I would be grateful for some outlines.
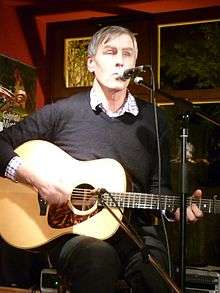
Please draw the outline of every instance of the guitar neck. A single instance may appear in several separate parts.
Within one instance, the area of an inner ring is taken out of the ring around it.
[[[181,196],[163,195],[147,194],[130,192],[124,193],[116,193],[105,193],[103,198],[106,204],[107,204],[111,207],[132,208],[143,209],[158,210],[162,210],[173,211],[180,206],[181,202]],[[213,213],[215,214],[220,213],[220,201],[215,199],[206,199],[194,197],[190,197],[186,200],[188,205],[196,204],[203,212],[208,213]]]

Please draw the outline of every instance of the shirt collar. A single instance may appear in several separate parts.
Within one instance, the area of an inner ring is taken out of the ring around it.
[[[90,103],[91,107],[95,112],[97,109],[98,108],[105,112],[108,116],[113,118],[116,117],[122,116],[125,112],[129,113],[135,116],[137,116],[139,112],[137,104],[135,99],[133,95],[128,91],[128,93],[125,101],[123,104],[117,111],[113,112],[107,109],[106,102],[106,98],[103,96],[97,94],[94,88],[95,87],[92,87],[90,93]]]

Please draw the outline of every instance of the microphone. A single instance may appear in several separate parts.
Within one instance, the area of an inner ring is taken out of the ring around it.
[[[121,79],[126,80],[136,76],[137,75],[142,72],[145,72],[147,68],[151,68],[151,66],[149,65],[141,65],[139,66],[125,70],[120,77]]]
[[[150,86],[145,83],[143,78],[142,77],[138,77],[138,76],[134,78],[134,83],[137,85],[139,85],[145,88],[146,88],[151,91],[151,90],[155,91],[154,85]]]

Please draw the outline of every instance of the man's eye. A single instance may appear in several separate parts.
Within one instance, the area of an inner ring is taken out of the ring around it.
[[[132,54],[131,52],[127,51],[123,52],[123,55],[126,56],[130,57]]]
[[[103,53],[107,54],[113,54],[114,53],[113,50],[108,50]]]

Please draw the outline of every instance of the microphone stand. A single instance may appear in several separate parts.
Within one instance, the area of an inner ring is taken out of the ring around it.
[[[185,238],[186,231],[185,233],[186,219],[186,193],[187,185],[186,187],[187,178],[187,174],[186,153],[186,149],[188,134],[189,109],[191,105],[187,104],[187,109],[188,111],[182,115],[182,123],[181,144],[181,194],[180,217],[180,284],[181,292],[185,293],[185,259],[186,253],[185,242]],[[142,77],[136,77],[134,80],[135,83],[144,87],[149,90],[151,89],[152,90],[144,81]],[[153,83],[153,85],[155,91],[155,86]]]
[[[193,104],[189,101],[183,98],[175,97],[164,91],[158,90],[157,92],[170,100],[174,102],[174,104],[179,111],[182,115],[181,120],[182,121],[180,138],[181,138],[181,176],[180,185],[181,195],[180,218],[180,287],[183,293],[185,292],[185,276],[186,270],[185,266],[186,248],[186,244],[185,246],[186,240],[186,195],[188,191],[187,180],[187,169],[186,154],[187,148],[186,150],[189,128],[189,123],[190,115],[194,114],[210,122],[215,125],[220,126],[220,124],[209,117],[198,111],[193,108]]]
[[[147,262],[149,261],[151,264],[156,270],[167,284],[177,293],[181,293],[181,292],[174,282],[171,279],[168,275],[163,269],[156,259],[150,255],[146,246],[141,237],[137,234],[135,230],[128,222],[125,216],[124,217],[127,222],[127,225],[122,222],[116,215],[114,212],[106,203],[103,195],[104,195],[108,194],[117,208],[122,212],[117,204],[117,201],[112,197],[111,193],[107,192],[104,188],[97,190],[98,196],[98,200],[102,206],[104,206],[117,221],[122,229],[126,232],[126,233],[136,244],[139,248],[141,253],[142,253],[143,260]]]
[[[180,287],[182,292],[185,293],[185,265],[186,249],[185,245],[186,233],[186,196],[188,187],[187,184],[187,173],[186,150],[189,128],[188,130],[190,114],[194,114],[210,122],[215,125],[220,126],[220,123],[215,121],[209,117],[198,111],[193,108],[193,104],[189,101],[187,99],[175,97],[166,92],[159,90],[157,90],[158,93],[174,102],[174,103],[177,108],[182,114],[181,136],[180,134],[181,142],[181,171],[180,178],[181,176],[180,185],[181,194],[180,217]],[[155,90],[155,86],[154,82],[150,86],[145,83],[142,77],[134,77],[134,82],[138,85],[140,85],[151,91]]]
[[[161,90],[160,90],[155,91],[159,94],[172,101],[178,110],[182,113],[183,111],[187,113],[191,113],[198,116],[219,127],[220,127],[220,123],[214,120],[206,115],[200,111],[196,110],[193,106],[193,103],[188,100],[185,98],[176,97],[168,93]]]
[[[151,78],[151,82],[149,86],[146,82],[145,83],[143,77],[137,76],[134,79],[134,83],[143,87],[150,91],[151,95],[151,103],[152,101],[154,105],[155,123],[155,127],[157,135],[157,145],[158,151],[159,169],[159,177],[158,185],[159,193],[160,195],[161,178],[160,180],[161,174],[161,159],[160,150],[159,135],[158,122],[156,106],[156,101],[154,97],[155,89],[155,83],[153,71],[151,66],[150,65]],[[168,257],[170,257],[169,247],[169,243],[168,246]],[[170,266],[170,275],[171,273],[171,264]],[[153,102],[152,100],[153,98]],[[168,239],[167,240],[168,242]]]
[[[180,179],[181,177],[180,184],[181,203],[180,208],[180,287],[183,293],[185,292],[185,277],[186,271],[185,273],[186,267],[185,268],[186,248],[186,195],[188,190],[187,181],[187,170],[186,153],[187,149],[186,149],[188,137],[188,129],[189,119],[190,115],[187,113],[183,113],[182,116],[182,122],[181,131],[182,131],[180,136],[181,140],[181,172]]]
[[[181,119],[181,125],[180,127],[181,131],[180,135],[181,145],[181,158],[180,165],[181,163],[180,174],[180,186],[179,188],[181,197],[180,206],[180,245],[179,249],[180,253],[179,274],[180,287],[183,293],[185,292],[186,270],[185,260],[186,258],[186,200],[187,200],[186,196],[188,192],[187,171],[188,173],[187,166],[186,154],[187,150],[187,144],[189,129],[189,121],[191,113],[194,111],[193,106],[191,102],[174,97],[168,94],[161,91],[157,91],[174,102],[174,104],[181,114],[180,121]]]
[[[186,101],[186,103],[180,99],[171,96],[163,92],[159,91],[159,93],[163,93],[163,95],[172,100],[177,108],[181,114],[180,121],[181,119],[181,125],[180,127],[181,131],[180,135],[181,145],[181,155],[180,182],[180,186],[179,188],[181,197],[180,204],[180,244],[179,251],[180,255],[179,272],[179,278],[181,291],[184,293],[185,292],[186,270],[185,262],[186,256],[186,202],[187,198],[186,196],[188,192],[187,171],[188,173],[187,166],[186,154],[187,150],[187,144],[189,129],[189,123],[190,115],[193,111],[193,107],[190,102]]]

